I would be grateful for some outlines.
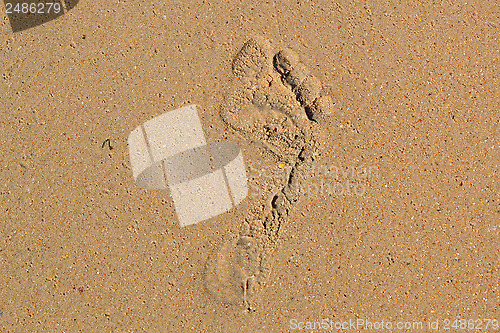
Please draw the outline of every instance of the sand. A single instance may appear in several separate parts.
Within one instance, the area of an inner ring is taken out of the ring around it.
[[[461,319],[485,331],[499,327],[485,319],[500,319],[499,273],[500,197],[499,47],[500,7],[495,1],[440,2],[312,1],[110,2],[97,4],[82,0],[65,14],[43,24],[14,33],[3,6],[0,17],[0,102],[2,134],[0,156],[0,332],[250,332],[329,331],[324,327],[305,326],[320,322],[336,332],[335,325],[355,322],[358,327],[344,326],[345,331],[374,331],[366,323],[386,323],[417,322],[411,331],[460,331]],[[180,227],[169,190],[153,191],[139,188],[132,177],[127,138],[133,129],[160,114],[196,103],[207,140],[237,143],[243,150],[250,192],[240,205],[225,213],[188,227]],[[260,60],[241,60],[241,52],[253,35]],[[294,55],[276,64],[276,54]]]

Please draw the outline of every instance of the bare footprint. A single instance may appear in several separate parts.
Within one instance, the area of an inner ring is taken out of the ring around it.
[[[300,184],[312,162],[315,151],[313,124],[327,122],[333,110],[333,100],[324,92],[322,84],[306,67],[295,52],[289,49],[284,49],[273,55],[270,42],[261,37],[254,37],[247,41],[233,59],[232,70],[235,77],[229,94],[225,97],[220,110],[221,117],[226,124],[243,134],[248,139],[260,143],[270,152],[291,165],[291,171],[283,188],[270,198],[267,216],[261,221],[253,220],[254,230],[262,230],[262,234],[249,232],[233,238],[223,244],[219,251],[212,255],[207,262],[206,285],[211,295],[222,302],[243,305],[249,309],[268,278],[270,269],[270,259],[277,243],[282,225],[287,221],[300,195]]]

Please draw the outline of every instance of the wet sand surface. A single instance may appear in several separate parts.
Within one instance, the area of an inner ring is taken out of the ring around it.
[[[439,320],[439,330],[456,319],[479,320],[500,319],[499,271],[500,215],[500,113],[499,78],[500,6],[494,1],[443,2],[305,1],[161,2],[113,1],[97,5],[83,0],[65,15],[39,26],[13,34],[4,7],[0,16],[0,181],[0,332],[296,332],[297,323],[366,321],[377,322],[422,322],[427,332],[429,323]],[[242,147],[250,189],[246,200],[228,212],[188,227],[180,227],[169,192],[138,189],[132,176],[127,139],[132,130],[153,117],[189,104],[197,105],[207,141],[227,140]],[[311,83],[312,94],[300,93],[274,62],[278,52],[289,48],[299,57],[301,66],[321,84]],[[267,47],[269,58],[253,68],[246,62],[235,70],[239,53],[253,35]],[[331,115],[313,120],[306,110],[320,95],[332,98]],[[286,189],[295,168],[299,182],[293,193]],[[306,146],[313,153],[300,164],[300,153]],[[227,118],[228,105],[239,112]],[[256,72],[265,67],[270,72],[260,76]],[[350,331],[370,330],[362,325]]]

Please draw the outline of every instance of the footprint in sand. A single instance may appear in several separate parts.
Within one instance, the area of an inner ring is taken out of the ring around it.
[[[262,220],[251,221],[248,230],[224,243],[219,250],[209,257],[206,267],[206,286],[210,294],[220,302],[243,305],[248,309],[254,308],[253,304],[265,284],[270,272],[270,259],[279,239],[279,231],[287,220],[300,193],[300,184],[312,162],[315,152],[314,126],[328,121],[333,111],[333,100],[324,91],[321,81],[312,74],[300,60],[298,54],[287,48],[274,53],[269,41],[261,37],[253,37],[247,41],[233,59],[232,70],[234,77],[231,94],[224,99],[220,109],[220,114],[224,122],[248,139],[259,143],[278,158],[293,165],[288,178],[281,190],[270,198],[267,214]]]

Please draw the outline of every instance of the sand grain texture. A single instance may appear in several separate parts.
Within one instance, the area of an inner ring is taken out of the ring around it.
[[[499,269],[500,205],[499,41],[500,7],[496,1],[436,2],[316,1],[105,2],[98,4],[82,0],[72,11],[48,23],[13,35],[4,8],[0,6],[0,286],[0,332],[292,332],[291,321],[346,320],[360,318],[373,321],[420,321],[492,318],[500,319]],[[190,104],[198,105],[207,141],[228,140],[241,146],[248,172],[249,196],[235,209],[192,227],[180,228],[168,191],[146,191],[134,185],[128,157],[127,137],[134,128],[157,115]],[[269,41],[264,63],[245,61],[234,74],[233,59],[253,35]],[[276,67],[275,55],[281,50],[288,58]],[[212,294],[206,284],[207,270],[212,273]],[[312,152],[302,165],[299,155],[304,151]],[[230,106],[231,113],[225,119],[220,112]],[[238,75],[256,79],[237,80]]]

